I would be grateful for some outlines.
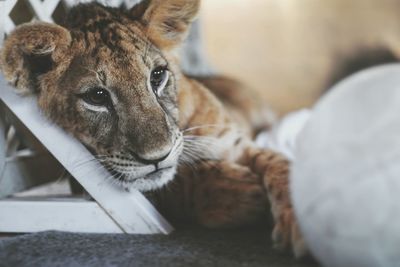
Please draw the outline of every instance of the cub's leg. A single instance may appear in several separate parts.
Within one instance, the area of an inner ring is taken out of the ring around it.
[[[240,164],[247,166],[255,173],[262,177],[264,185],[267,191],[272,213],[275,223],[272,234],[272,238],[276,248],[283,249],[287,248],[291,246],[296,257],[303,257],[307,252],[307,248],[300,232],[295,216],[291,202],[289,188],[289,161],[281,155],[272,151],[255,148],[249,148],[244,151],[243,157],[240,160]]]
[[[170,220],[180,222],[189,220],[201,225],[211,228],[231,228],[259,221],[267,216],[268,199],[266,190],[259,175],[254,174],[248,167],[241,166],[233,162],[208,160],[197,164],[192,168],[184,167],[180,167],[174,181],[151,197],[163,214]]]
[[[262,218],[266,217],[266,208],[268,204],[267,194],[260,178],[256,175],[247,167],[241,166],[232,162],[224,161],[209,161],[198,164],[194,171],[187,171],[187,175],[184,180],[187,195],[185,198],[185,203],[190,203],[190,207],[186,207],[186,211],[190,211],[190,217],[199,224],[212,228],[226,228],[239,226],[258,221]]]
[[[200,166],[193,178],[193,208],[195,220],[204,225],[210,227],[235,227],[258,221],[266,215],[265,213],[268,202],[267,195],[259,176],[255,174],[247,167],[241,166],[232,162],[224,161],[208,161]]]

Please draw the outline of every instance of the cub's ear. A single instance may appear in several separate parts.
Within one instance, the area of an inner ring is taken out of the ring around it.
[[[38,79],[39,76],[52,70],[66,57],[68,49],[71,43],[71,36],[68,30],[58,25],[45,23],[28,23],[18,27],[8,36],[0,53],[0,65],[5,78],[17,88],[19,92],[25,94],[39,92]]]
[[[173,48],[182,42],[185,37],[192,22],[195,18],[200,8],[200,0],[145,0],[131,9],[131,13],[135,18],[142,22],[145,28],[148,38],[161,48],[165,49],[169,49]]]

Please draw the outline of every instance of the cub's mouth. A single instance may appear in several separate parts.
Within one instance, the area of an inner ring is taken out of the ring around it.
[[[118,179],[123,187],[128,190],[131,189],[136,189],[143,192],[159,189],[165,185],[173,179],[175,175],[176,171],[176,166],[167,167],[153,171],[141,177],[137,177],[132,179],[132,177],[127,176],[123,176]]]
[[[157,164],[144,165],[138,162],[132,157],[127,156],[122,153],[115,153],[109,156],[100,159],[100,162],[107,168],[111,175],[109,181],[127,190],[134,189],[144,192],[158,189],[164,186],[174,178],[178,163],[179,157],[183,149],[183,138],[179,138],[175,144],[167,158]]]

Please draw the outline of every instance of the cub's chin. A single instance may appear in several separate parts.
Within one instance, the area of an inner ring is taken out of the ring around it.
[[[118,178],[118,183],[126,190],[130,190],[135,189],[142,192],[146,192],[159,189],[167,184],[172,181],[176,173],[176,166],[172,166],[166,168],[160,169],[156,171],[151,172],[141,177],[132,178],[127,175],[121,176],[123,177]]]

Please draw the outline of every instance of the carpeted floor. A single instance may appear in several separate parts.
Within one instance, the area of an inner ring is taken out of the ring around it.
[[[269,234],[265,231],[256,229],[248,230],[214,231],[196,228],[192,229],[178,230],[169,236],[159,235],[117,235],[95,234],[78,234],[59,232],[47,232],[8,237],[0,239],[0,267],[37,266],[51,267],[62,266],[172,266],[222,266],[233,267],[238,266],[289,267],[311,267],[319,265],[310,260],[300,262],[296,261],[288,254],[282,254],[272,250],[268,239]]]

